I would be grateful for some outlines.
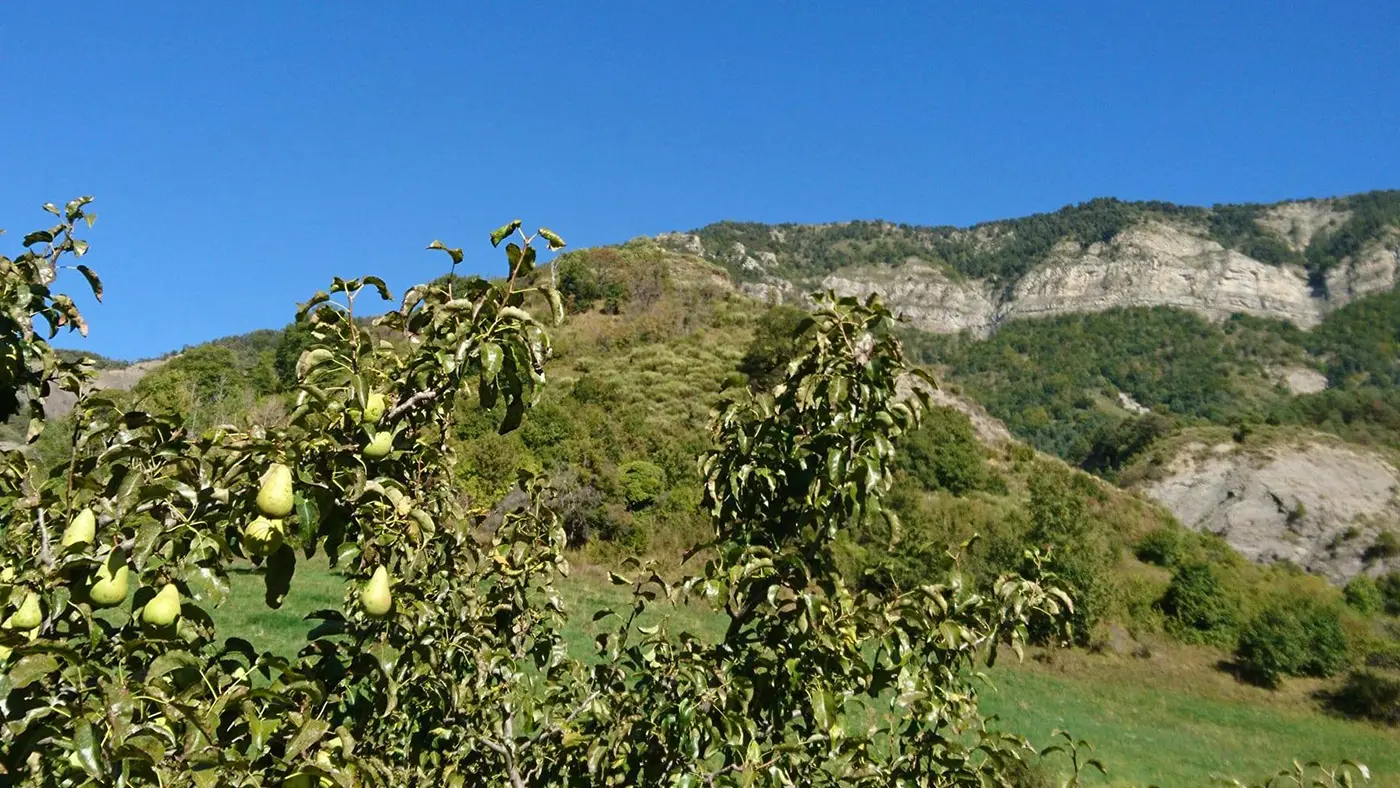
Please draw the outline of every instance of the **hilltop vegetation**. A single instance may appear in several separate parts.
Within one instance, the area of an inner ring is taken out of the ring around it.
[[[877,221],[857,221],[825,225],[720,222],[695,230],[709,256],[727,263],[732,275],[741,280],[757,276],[729,254],[735,243],[741,244],[749,255],[772,254],[777,264],[765,273],[809,283],[839,268],[895,264],[914,259],[942,267],[952,275],[987,280],[1003,288],[1012,285],[1044,259],[1058,243],[1070,242],[1081,248],[1111,240],[1128,227],[1154,221],[1178,224],[1255,259],[1274,265],[1295,264],[1306,268],[1316,287],[1323,287],[1326,273],[1373,241],[1400,227],[1400,194],[1400,190],[1371,192],[1324,201],[1328,209],[1346,217],[1338,227],[1321,229],[1315,237],[1293,239],[1261,220],[1277,205],[1250,204],[1222,205],[1206,208],[1155,201],[1132,202],[1102,197],[1047,213],[983,223],[966,228],[918,226]]]

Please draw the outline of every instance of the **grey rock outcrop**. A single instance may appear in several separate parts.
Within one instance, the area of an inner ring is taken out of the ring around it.
[[[1305,329],[1316,326],[1326,314],[1366,294],[1392,289],[1400,276],[1400,233],[1393,232],[1327,273],[1325,293],[1319,292],[1301,266],[1267,264],[1208,239],[1200,227],[1151,221],[1124,229],[1111,240],[1082,248],[1074,242],[1060,242],[1035,267],[1007,288],[988,281],[954,276],[935,264],[912,257],[886,265],[839,268],[817,281],[798,283],[775,273],[777,258],[770,252],[754,253],[737,243],[715,256],[745,272],[750,280],[739,284],[739,290],[766,302],[805,303],[809,291],[831,289],[839,295],[863,297],[877,291],[894,311],[907,317],[916,328],[939,333],[969,332],[984,337],[1005,321],[1131,307],[1169,306],[1190,310],[1217,321],[1236,313],[1285,320]],[[1339,223],[1346,215],[1315,204],[1279,205],[1265,218],[1297,237]],[[969,232],[981,243],[996,244],[993,231],[984,228]]]
[[[1227,443],[1210,446],[1198,442],[1185,445],[1157,480],[1142,485],[1140,491],[1167,507],[1187,527],[1220,535],[1245,557],[1264,563],[1287,560],[1339,583],[1359,573],[1377,574],[1400,564],[1368,554],[1380,533],[1400,525],[1400,472],[1379,455],[1321,437],[1259,448]]]

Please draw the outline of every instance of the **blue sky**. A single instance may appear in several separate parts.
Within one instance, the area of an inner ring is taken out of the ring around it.
[[[1231,2],[819,3],[775,2],[327,3],[245,0],[237,3],[138,2],[72,5],[17,1],[0,12],[0,206],[0,250],[13,255],[22,232],[43,225],[40,203],[96,195],[91,262],[107,282],[107,303],[89,308],[94,335],[81,346],[123,359],[150,356],[188,343],[288,322],[297,303],[337,274],[383,273],[396,290],[441,272],[441,258],[421,250],[434,237],[465,248],[476,271],[499,269],[485,234],[511,217],[552,227],[580,247],[728,219],[810,222],[872,217],[922,224],[965,224],[1047,210],[1100,195],[1197,203],[1259,201],[1400,187],[1400,2]]]

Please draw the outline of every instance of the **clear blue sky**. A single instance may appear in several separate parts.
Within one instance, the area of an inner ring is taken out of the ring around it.
[[[290,320],[295,304],[338,274],[383,273],[396,290],[441,272],[441,258],[421,250],[434,237],[465,247],[476,270],[497,271],[486,232],[514,216],[555,228],[577,247],[729,219],[809,222],[873,217],[922,224],[963,224],[1047,210],[1100,195],[1197,203],[1259,201],[1400,187],[1400,2],[1054,2],[992,3],[607,2],[495,3],[146,2],[54,5],[20,0],[0,10],[0,225],[10,230],[0,248],[15,254],[20,233],[44,223],[39,204],[91,193],[97,197],[90,261],[108,282],[108,303],[91,308],[91,350],[128,359]]]

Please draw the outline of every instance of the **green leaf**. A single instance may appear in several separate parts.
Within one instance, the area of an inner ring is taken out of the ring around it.
[[[537,234],[548,242],[548,248],[552,251],[556,251],[565,247],[566,243],[561,237],[552,231],[546,228],[540,228]]]
[[[44,653],[25,655],[8,670],[8,677],[14,689],[22,689],[40,679],[57,670],[59,666],[57,660],[51,655]]]
[[[495,343],[488,342],[483,344],[480,351],[482,376],[483,380],[494,380],[500,372],[504,358],[504,353],[501,347]]]
[[[454,265],[459,264],[463,261],[464,257],[462,249],[458,248],[450,248],[446,246],[439,240],[435,240],[426,247],[429,249],[441,250],[447,253],[452,259]]]
[[[265,584],[265,601],[268,606],[275,609],[280,608],[289,590],[292,577],[295,571],[296,561],[296,554],[289,545],[283,544],[268,560],[266,567]]]
[[[40,243],[48,243],[53,241],[55,237],[52,232],[44,230],[38,230],[30,233],[24,236],[22,243],[27,247]]]
[[[75,729],[73,743],[79,762],[88,775],[94,778],[101,778],[102,771],[97,752],[97,743],[91,723],[86,719],[79,719]]]
[[[493,247],[497,247],[503,240],[518,229],[522,224],[522,220],[516,219],[509,223],[498,228],[491,233],[490,239]]]
[[[299,755],[318,742],[330,729],[330,723],[312,717],[306,721],[287,745],[284,757],[286,761],[292,761]]]
[[[517,276],[529,273],[534,270],[537,254],[534,247],[527,247],[524,251],[520,258],[513,267],[514,271]]]

